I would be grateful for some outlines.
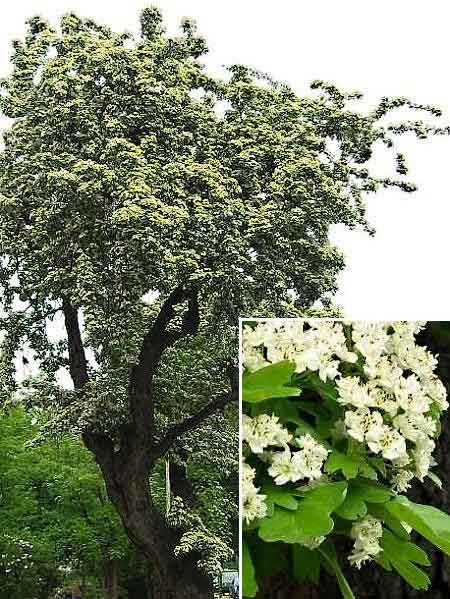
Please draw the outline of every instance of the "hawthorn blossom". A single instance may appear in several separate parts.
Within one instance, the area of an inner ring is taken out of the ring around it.
[[[346,411],[344,423],[347,428],[347,433],[356,440],[362,443],[369,434],[369,438],[377,438],[381,432],[383,424],[383,419],[381,414],[375,410],[371,411],[367,408],[363,407],[353,411]]]
[[[350,563],[360,569],[363,563],[371,560],[382,551],[379,541],[382,536],[382,525],[381,521],[371,515],[367,515],[362,519],[354,523],[349,534],[354,541],[354,546],[352,552],[349,556]]]
[[[261,518],[265,516],[267,511],[267,507],[265,503],[266,496],[259,493],[259,489],[254,485],[255,471],[252,467],[245,462],[243,462],[242,469],[242,512],[244,520],[248,523],[257,518]]]
[[[358,408],[368,407],[371,403],[371,399],[368,387],[360,383],[360,379],[357,377],[342,377],[337,380],[336,383],[338,394],[337,401],[344,405],[351,405]]]
[[[376,454],[381,453],[383,457],[388,460],[392,460],[407,455],[405,438],[395,429],[387,425],[383,425],[376,429],[374,428],[370,429],[366,435],[366,439],[370,450]]]
[[[262,414],[253,418],[244,414],[243,417],[243,439],[250,447],[252,453],[262,453],[267,446],[285,446],[291,440],[291,436],[287,429],[282,426],[279,422],[279,418],[274,415]]]

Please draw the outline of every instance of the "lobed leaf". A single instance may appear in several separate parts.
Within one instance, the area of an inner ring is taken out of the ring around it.
[[[289,510],[277,506],[272,517],[262,519],[259,530],[259,536],[266,542],[282,541],[289,543],[300,543],[309,537],[324,536],[330,533],[334,526],[334,522],[330,515],[344,500],[347,490],[347,482],[325,484],[310,491],[300,500],[297,510]]]
[[[403,496],[400,496],[385,505],[386,509],[398,519],[405,522],[429,541],[450,556],[450,516],[438,509],[431,506],[413,503]]]
[[[295,370],[295,363],[286,360],[265,367],[253,372],[245,372],[242,378],[242,395],[243,401],[248,403],[259,402],[276,397],[283,397],[298,396],[301,388],[290,385],[292,376]]]

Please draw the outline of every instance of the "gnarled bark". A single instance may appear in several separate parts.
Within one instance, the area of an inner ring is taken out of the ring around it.
[[[149,478],[155,464],[173,445],[182,434],[198,426],[209,416],[237,397],[235,380],[231,393],[212,400],[197,412],[178,424],[171,425],[161,439],[155,440],[154,427],[153,379],[164,351],[183,336],[196,333],[199,322],[197,292],[178,286],[167,298],[152,326],[144,337],[137,363],[131,368],[128,389],[130,412],[130,421],[121,428],[119,448],[107,435],[87,430],[83,433],[84,444],[93,454],[101,469],[106,485],[107,492],[121,519],[128,536],[145,558],[152,573],[152,599],[211,599],[213,595],[212,580],[196,568],[196,556],[176,557],[174,551],[178,540],[176,531],[171,529],[156,508],[152,500]],[[76,310],[66,298],[63,304],[68,343],[70,371],[75,388],[81,391],[89,381],[86,359]],[[175,305],[187,301],[187,308],[179,331],[167,330],[175,314]]]

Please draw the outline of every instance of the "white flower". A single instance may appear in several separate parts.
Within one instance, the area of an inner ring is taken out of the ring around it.
[[[259,489],[255,487],[253,482],[255,477],[255,470],[245,462],[243,462],[242,469],[242,514],[247,523],[256,518],[263,518],[266,514],[267,508],[265,501],[266,496],[258,493]]]
[[[347,428],[347,433],[353,438],[362,443],[365,439],[369,432],[372,440],[379,437],[382,435],[383,418],[377,410],[371,411],[367,408],[360,408],[354,411],[345,411],[345,425]]]
[[[401,408],[407,412],[411,411],[418,413],[424,413],[429,411],[432,400],[425,392],[418,378],[413,374],[406,378],[402,377],[394,390],[396,397]]]
[[[371,451],[375,453],[381,453],[384,459],[393,460],[407,455],[405,438],[396,430],[387,425],[384,425],[378,429],[372,428],[366,435],[366,440]]]
[[[372,387],[375,385],[380,387],[390,392],[394,390],[403,374],[403,370],[400,368],[392,361],[390,356],[386,356],[382,355],[376,363],[364,366],[364,370],[366,374],[370,379],[369,383]]]
[[[243,365],[253,370],[268,363],[273,363],[286,359],[294,361],[296,365],[296,371],[300,373],[309,370],[317,373],[323,381],[332,380],[339,374],[338,368],[340,361],[356,362],[358,355],[348,350],[344,333],[340,322],[310,320],[306,321],[293,319],[276,319],[258,323],[255,328],[244,327],[243,334]],[[262,357],[264,347],[266,358]]]
[[[264,518],[267,512],[267,507],[265,501],[266,496],[258,493],[258,489],[254,488],[254,492],[247,492],[243,497],[242,514],[247,524],[253,520],[257,518]]]
[[[359,569],[364,562],[370,560],[383,550],[379,544],[379,540],[382,536],[382,526],[381,521],[370,515],[367,516],[353,524],[350,533],[351,538],[354,539],[354,547],[352,552],[349,557],[350,563],[355,565]]]
[[[338,393],[337,401],[344,405],[352,405],[358,408],[366,407],[370,406],[371,402],[368,387],[365,385],[360,384],[360,379],[356,377],[344,377],[338,379],[336,382]]]
[[[398,470],[392,475],[391,480],[394,490],[401,493],[405,493],[410,487],[410,482],[414,477],[414,473],[409,470],[404,469],[402,470]]]
[[[269,364],[262,354],[261,348],[254,347],[243,344],[243,363],[244,367],[252,371],[257,370]]]
[[[389,415],[394,416],[398,413],[399,406],[394,395],[385,389],[380,387],[376,387],[370,389],[371,405],[380,409],[388,413]]]
[[[292,437],[288,431],[279,422],[279,418],[273,415],[262,414],[254,418],[244,414],[242,417],[243,427],[243,440],[249,445],[252,452],[256,454],[263,452],[266,447],[271,446],[284,446],[290,441]]]
[[[441,381],[437,377],[433,376],[428,380],[424,381],[423,385],[423,389],[426,394],[436,403],[441,411],[447,410],[449,406],[447,399],[447,393],[445,387]]]
[[[300,449],[291,453],[290,447],[285,447],[284,452],[273,452],[268,473],[274,480],[276,485],[282,485],[288,482],[297,482],[298,480],[306,478],[312,480],[321,478],[323,474],[321,469],[328,455],[328,451],[310,435],[306,434],[296,440]]]
[[[411,459],[409,455],[405,454],[399,457],[392,460],[392,465],[396,467],[397,468],[402,468],[407,465],[411,463]]]
[[[303,478],[318,479],[322,476],[322,468],[323,464],[327,458],[329,451],[309,434],[305,434],[295,440],[302,451],[296,452],[293,457],[293,460],[303,474]]]
[[[386,323],[382,322],[377,322],[355,321],[352,325],[352,338],[355,342],[355,348],[366,358],[366,364],[370,367],[377,363],[383,353],[385,352],[388,339],[386,328]]]
[[[422,438],[417,441],[415,448],[412,451],[417,476],[422,483],[427,475],[431,466],[435,465],[435,461],[432,457],[432,452],[434,451],[435,445],[434,441],[428,438]]]
[[[400,431],[405,438],[413,442],[417,442],[421,438],[429,436],[433,436],[436,430],[436,423],[432,418],[413,412],[408,412],[396,416],[393,421],[394,426]]]
[[[295,482],[304,477],[302,472],[292,458],[290,449],[287,447],[281,452],[275,452],[272,454],[271,465],[268,469],[268,473],[274,480],[275,484],[280,485],[286,484],[288,482]]]
[[[255,470],[248,464],[244,461],[242,463],[242,480],[243,484],[252,483],[255,477]]]

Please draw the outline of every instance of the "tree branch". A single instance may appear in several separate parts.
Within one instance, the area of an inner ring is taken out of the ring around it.
[[[231,391],[218,397],[211,401],[200,409],[193,415],[187,418],[180,423],[172,426],[168,428],[162,438],[154,447],[152,453],[152,459],[155,460],[165,455],[179,437],[188,432],[197,428],[209,417],[232,402],[238,400],[237,395]]]
[[[73,306],[68,299],[64,298],[62,306],[67,334],[69,358],[69,370],[76,390],[81,390],[85,386],[89,379],[88,375],[87,362],[78,319],[78,311]],[[106,435],[95,433],[85,430],[82,435],[83,440],[86,446],[94,455],[97,461],[102,467],[113,459],[114,454],[112,441]]]
[[[135,382],[138,377],[144,374],[151,375],[160,358],[163,351],[177,340],[189,334],[194,334],[198,331],[199,320],[198,295],[196,290],[186,290],[182,285],[178,285],[169,295],[162,305],[155,321],[150,329],[144,337],[136,366],[133,369],[131,375],[131,383]],[[168,332],[167,327],[175,316],[175,307],[188,299],[188,310],[184,316],[182,325],[179,331],[173,332]]]
[[[200,321],[198,301],[198,293],[196,289],[185,289],[182,285],[178,285],[169,295],[162,305],[154,323],[144,337],[137,363],[130,371],[129,395],[131,415],[133,426],[132,434],[134,439],[130,439],[130,429],[125,430],[123,441],[124,445],[139,445],[146,451],[152,440],[154,425],[154,416],[152,396],[152,389],[153,377],[164,351],[178,340],[190,334],[196,334]],[[188,305],[182,321],[181,327],[176,331],[169,331],[168,327],[176,314],[175,307],[187,301]]]
[[[239,371],[237,365],[231,364],[227,369],[231,387],[230,391],[219,396],[212,400],[200,409],[194,414],[188,417],[180,423],[172,426],[168,428],[159,442],[154,447],[152,453],[152,459],[156,460],[164,455],[173,445],[178,438],[184,434],[199,427],[207,418],[234,401],[238,402],[239,392]]]
[[[67,334],[69,358],[69,368],[75,389],[81,389],[87,383],[88,379],[87,363],[79,325],[78,312],[67,299],[63,299],[63,310]]]

